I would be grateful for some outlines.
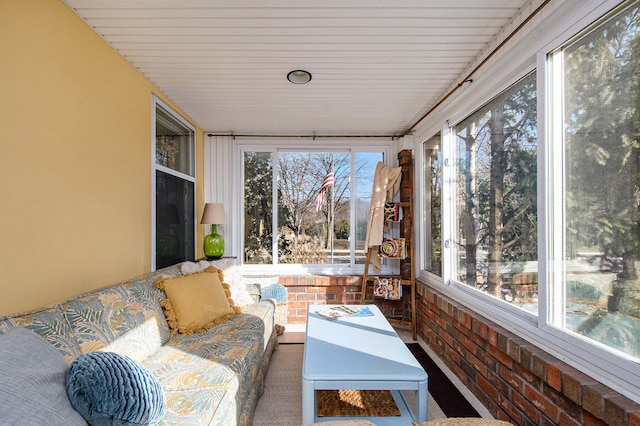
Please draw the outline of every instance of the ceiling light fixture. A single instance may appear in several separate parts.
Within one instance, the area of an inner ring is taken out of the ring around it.
[[[293,70],[287,74],[287,78],[291,83],[298,84],[305,84],[309,82],[312,78],[311,74],[307,71],[303,70]]]

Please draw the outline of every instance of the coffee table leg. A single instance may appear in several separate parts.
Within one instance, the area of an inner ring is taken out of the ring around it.
[[[419,382],[418,387],[419,385],[416,406],[416,413],[417,419],[416,419],[419,424],[427,421],[427,411],[428,401],[427,403],[428,393],[427,380],[423,381],[424,382]]]
[[[315,391],[314,386],[312,381],[307,380],[303,378],[302,381],[302,424],[310,424],[315,422],[315,412],[316,408],[315,397]]]

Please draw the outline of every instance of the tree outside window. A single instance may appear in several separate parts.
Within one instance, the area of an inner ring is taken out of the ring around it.
[[[560,158],[564,158],[564,191],[565,242],[563,279],[554,286],[564,285],[564,299],[555,304],[552,313],[555,324],[633,356],[640,357],[640,284],[638,274],[640,247],[640,65],[640,9],[637,3],[619,12],[576,40],[551,55],[552,66],[561,66],[564,110],[555,112],[563,120],[552,125],[563,128],[564,144]]]
[[[531,73],[456,126],[457,184],[457,231],[455,236],[457,259],[457,280],[497,298],[520,306],[537,303],[537,153],[536,89],[535,74]]]
[[[349,264],[364,263],[363,241],[366,231],[373,176],[377,162],[383,159],[381,152],[307,152],[293,151],[251,152],[244,152],[245,192],[245,218],[244,263],[249,264]],[[273,218],[277,219],[277,233],[274,243],[273,230]],[[276,176],[277,187],[272,184],[274,172]],[[275,213],[273,207],[274,191],[276,200]]]

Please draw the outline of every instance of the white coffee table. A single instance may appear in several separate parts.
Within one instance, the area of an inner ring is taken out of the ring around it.
[[[316,411],[315,391],[331,389],[382,390],[390,390],[402,416],[367,418],[377,425],[410,424],[411,420],[419,423],[427,421],[427,374],[380,311],[375,305],[348,305],[355,309],[366,306],[373,312],[375,316],[361,317],[350,317],[328,320],[315,313],[318,309],[326,309],[328,305],[313,305],[308,308],[302,377],[302,422],[306,424],[326,420],[349,419],[349,417],[318,417]],[[417,390],[415,412],[405,400],[401,390]]]

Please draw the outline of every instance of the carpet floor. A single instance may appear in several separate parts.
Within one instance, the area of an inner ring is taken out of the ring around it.
[[[258,402],[253,421],[253,426],[300,426],[302,422],[302,399],[301,395],[302,381],[301,377],[304,345],[300,344],[281,344],[274,352],[265,382],[265,390]],[[434,398],[430,394],[427,403],[428,416],[429,420],[447,417],[443,412]],[[410,399],[415,396],[415,392],[407,392],[406,399],[412,406],[415,401]]]

